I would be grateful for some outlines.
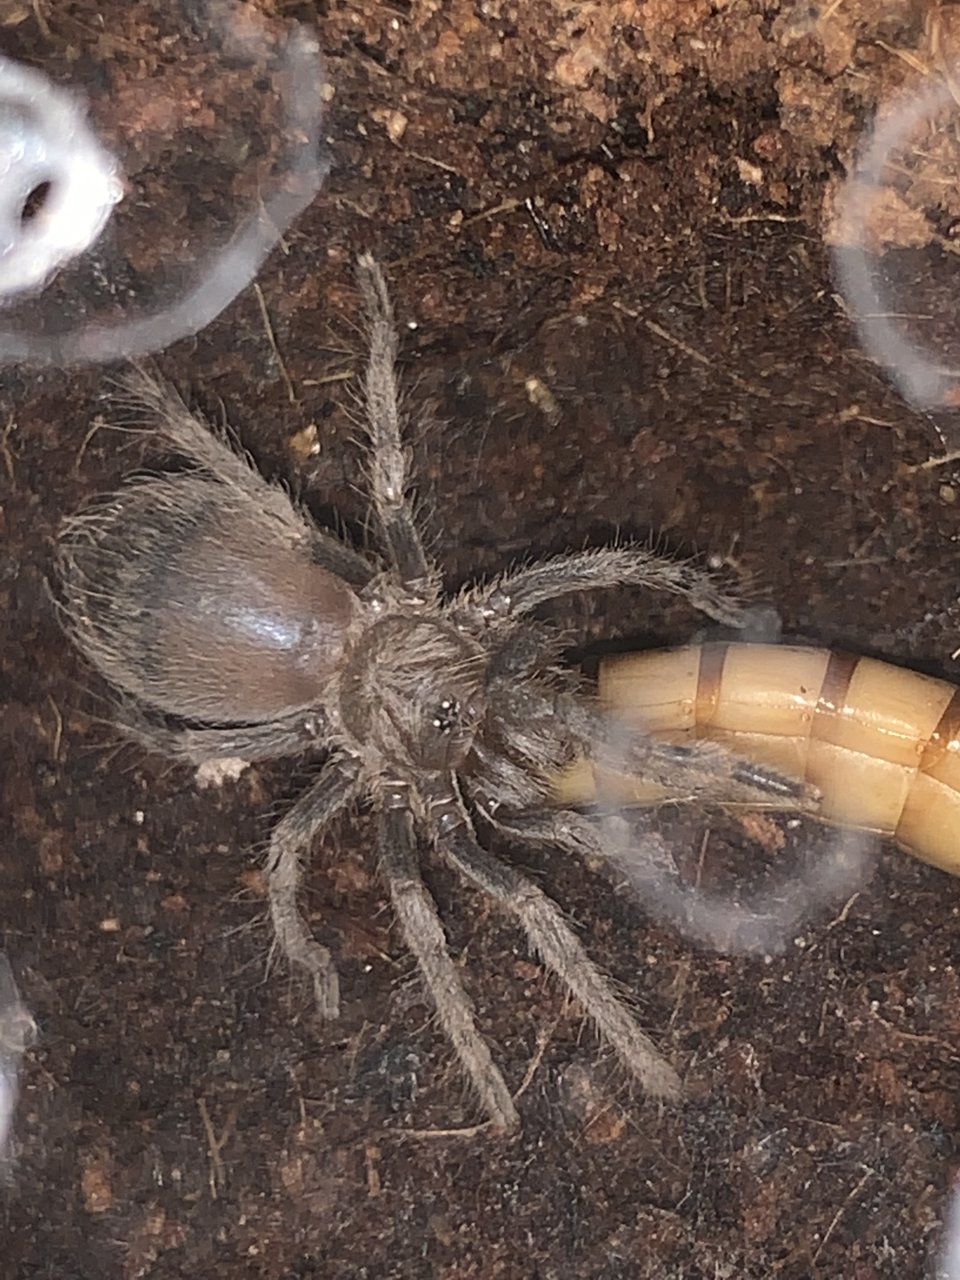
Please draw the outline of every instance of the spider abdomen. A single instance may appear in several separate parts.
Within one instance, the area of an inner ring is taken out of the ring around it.
[[[344,581],[311,560],[308,528],[291,505],[288,520],[254,509],[229,487],[201,475],[188,474],[141,481],[119,491],[106,505],[75,520],[64,543],[66,605],[80,646],[108,681],[170,715],[217,723],[265,721],[319,702],[340,662],[360,603]]]

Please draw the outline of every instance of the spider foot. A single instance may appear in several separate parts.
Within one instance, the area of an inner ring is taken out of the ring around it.
[[[312,978],[317,1013],[324,1021],[338,1019],[340,1010],[340,994],[338,973],[329,950],[308,936],[306,926],[298,920],[298,928],[290,929],[276,927],[280,922],[275,919],[276,943],[291,967],[306,970]]]
[[[316,944],[316,950],[324,955],[323,964],[315,961],[307,966],[312,972],[317,1013],[324,1020],[334,1020],[339,1017],[340,1007],[339,976],[326,949]]]

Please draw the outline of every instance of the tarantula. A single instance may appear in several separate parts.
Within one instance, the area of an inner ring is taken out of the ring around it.
[[[336,815],[365,796],[376,812],[378,861],[407,944],[416,957],[446,1033],[491,1122],[506,1130],[518,1122],[514,1099],[481,1034],[447,946],[438,910],[420,875],[417,848],[430,841],[449,864],[518,919],[538,955],[576,997],[632,1074],[657,1098],[677,1095],[680,1078],[641,1029],[548,895],[483,846],[491,831],[580,851],[597,846],[588,816],[548,808],[553,776],[580,752],[651,778],[688,797],[752,800],[795,798],[801,785],[700,742],[680,747],[621,729],[613,741],[599,709],[558,664],[558,643],[529,616],[545,601],[569,593],[636,584],[678,593],[710,617],[737,624],[740,612],[705,572],[633,544],[573,553],[525,566],[445,599],[414,519],[395,372],[398,340],[386,283],[373,258],[363,256],[357,272],[371,342],[364,386],[370,501],[384,559],[377,561],[314,525],[307,513],[164,387],[140,371],[128,384],[136,400],[156,417],[159,441],[188,464],[185,471],[139,475],[64,526],[60,555],[62,602],[68,627],[81,651],[115,689],[117,722],[150,749],[197,764],[228,756],[260,762],[325,748],[328,756],[317,777],[272,832],[267,863],[269,909],[278,950],[312,977],[319,1014],[336,1018],[341,996],[331,953],[314,939],[297,906],[303,855]]]

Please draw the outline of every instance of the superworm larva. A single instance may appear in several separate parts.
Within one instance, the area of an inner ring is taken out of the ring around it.
[[[709,643],[605,658],[598,674],[598,695],[605,709],[659,736],[674,739],[706,739],[721,743],[738,754],[813,784],[822,794],[820,816],[827,821],[872,831],[891,838],[921,860],[960,876],[960,689],[948,682],[876,660],[821,648],[741,643]],[[557,792],[564,804],[591,803],[600,792],[617,800],[646,803],[665,796],[647,781],[602,775],[582,761],[563,774]]]

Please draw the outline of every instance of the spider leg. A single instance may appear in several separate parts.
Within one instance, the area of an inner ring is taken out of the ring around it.
[[[251,483],[267,488],[267,483],[252,467],[249,461],[227,442],[223,433],[191,413],[173,387],[155,377],[144,366],[137,366],[121,379],[122,395],[114,397],[115,403],[140,411],[146,411],[154,430],[166,444],[218,477],[223,483],[246,487]]]
[[[573,809],[553,810],[536,810],[520,814],[512,813],[505,816],[485,813],[484,818],[508,839],[517,844],[529,843],[580,857],[601,855],[604,847],[597,833],[596,824]]]
[[[504,1130],[515,1128],[520,1119],[504,1080],[476,1026],[471,1003],[447,948],[447,942],[435,903],[424,885],[417,860],[414,825],[405,787],[395,787],[388,792],[385,807],[381,810],[378,843],[379,858],[406,944],[414,954],[435,1003],[440,1022],[494,1126]]]
[[[721,745],[704,740],[681,743],[659,740],[639,728],[624,724],[584,698],[561,695],[557,699],[557,715],[582,746],[591,764],[615,774],[635,774],[665,787],[676,798],[777,804],[814,810],[820,794],[807,783],[738,756]]]
[[[145,714],[140,704],[131,699],[123,701],[112,708],[111,721],[147,749],[170,758],[198,765],[211,760],[234,757],[253,762],[300,754],[324,742],[325,722],[318,712],[303,712],[267,723],[237,726],[192,727],[178,725],[174,727],[155,721]]]
[[[371,447],[369,474],[371,497],[389,559],[405,586],[415,591],[432,590],[432,574],[414,517],[408,493],[408,453],[402,438],[395,365],[398,347],[394,316],[385,280],[379,266],[368,253],[358,259],[357,276],[367,318],[370,350],[364,388],[367,425]]]
[[[538,674],[549,670],[557,662],[561,647],[557,639],[546,628],[535,623],[517,625],[493,652],[487,668],[486,681],[488,688],[494,692],[504,691],[508,693],[515,689],[518,683]]]
[[[312,554],[315,562],[341,577],[356,589],[363,589],[377,573],[377,565],[327,529],[312,529]]]
[[[609,795],[621,795],[623,780],[634,777],[662,785],[671,799],[761,804],[815,812],[821,795],[809,784],[735,754],[722,745],[701,739],[680,743],[656,738],[637,725],[625,723],[586,696],[544,689],[529,681],[511,684],[508,694],[509,731],[490,747],[478,738],[471,749],[479,768],[477,777],[469,780],[470,798],[484,813],[521,812],[549,803],[551,795],[550,775],[556,776],[569,761],[568,750],[574,744],[596,771],[601,803],[605,786]],[[499,695],[499,682],[490,681],[489,689]]]
[[[594,963],[556,905],[541,889],[479,845],[461,806],[446,805],[437,815],[443,834],[438,846],[449,863],[514,915],[524,929],[535,952],[573,994],[634,1076],[653,1097],[676,1098],[681,1089],[678,1075],[639,1026],[616,994],[613,984]]]
[[[359,764],[348,757],[338,756],[328,761],[315,784],[293,807],[273,830],[270,841],[267,865],[269,906],[276,944],[291,964],[306,969],[313,978],[318,1013],[325,1019],[335,1019],[339,1013],[339,979],[328,949],[317,943],[298,908],[297,896],[302,874],[302,854],[316,835],[358,793]]]
[[[640,586],[667,591],[685,597],[695,609],[724,624],[737,627],[745,624],[744,612],[738,601],[720,589],[711,574],[688,561],[672,559],[640,545],[631,544],[557,556],[514,571],[471,593],[470,603],[482,613],[517,618],[560,595],[624,586]]]
[[[136,410],[146,411],[160,439],[247,500],[253,499],[261,511],[277,516],[296,533],[311,538],[313,559],[354,586],[361,587],[367,584],[376,571],[376,566],[330,530],[317,528],[282,488],[267,481],[237,444],[229,431],[210,423],[190,412],[177,393],[170,385],[151,376],[145,368],[138,367],[121,380],[127,403]],[[159,486],[163,483],[154,476],[148,483]],[[162,489],[157,487],[154,492],[162,494]]]

